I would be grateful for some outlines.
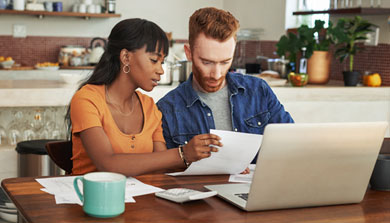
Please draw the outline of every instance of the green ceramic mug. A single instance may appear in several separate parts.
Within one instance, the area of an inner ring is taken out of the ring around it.
[[[93,172],[75,178],[73,184],[76,192],[83,204],[83,209],[85,213],[91,216],[95,217],[104,218],[108,218],[117,216],[123,213],[125,209],[125,195],[126,177],[122,174],[107,172]],[[82,181],[83,185],[83,194],[81,193],[78,185],[78,181]]]

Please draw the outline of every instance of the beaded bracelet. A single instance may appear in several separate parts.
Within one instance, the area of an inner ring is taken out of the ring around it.
[[[186,161],[185,157],[184,156],[183,147],[184,147],[183,145],[179,145],[179,149],[178,149],[180,157],[187,168],[190,164],[190,163]]]

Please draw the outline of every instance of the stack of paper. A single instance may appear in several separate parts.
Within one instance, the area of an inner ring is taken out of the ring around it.
[[[12,202],[7,196],[1,187],[0,188],[0,219],[3,219],[9,222],[17,222],[17,210],[15,206]]]
[[[56,204],[77,204],[82,205],[82,203],[77,195],[73,186],[73,182],[76,176],[70,176],[68,177],[42,178],[35,180],[39,183],[45,188],[40,189],[55,196]],[[163,191],[163,189],[142,183],[142,182],[132,177],[128,177],[126,182],[125,201],[127,203],[135,202],[133,197],[161,191]],[[82,185],[79,185],[79,186],[82,191]]]

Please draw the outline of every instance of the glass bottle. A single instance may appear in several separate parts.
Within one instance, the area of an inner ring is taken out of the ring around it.
[[[306,47],[302,47],[302,58],[300,60],[300,64],[299,73],[304,74],[308,73],[307,72],[307,58],[305,58],[306,51]]]

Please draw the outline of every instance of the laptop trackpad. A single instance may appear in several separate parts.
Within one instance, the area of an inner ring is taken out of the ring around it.
[[[248,194],[250,189],[251,184],[247,183],[243,183],[245,184],[229,184],[209,185],[208,185],[204,187],[210,190],[217,191],[219,196],[228,201],[231,202],[239,207],[244,209],[246,204],[246,200],[242,197],[248,196],[245,194]]]

